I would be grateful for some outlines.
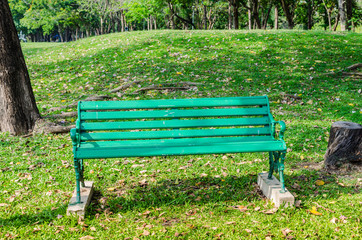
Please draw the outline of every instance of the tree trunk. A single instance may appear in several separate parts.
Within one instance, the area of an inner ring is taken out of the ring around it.
[[[175,13],[174,12],[173,5],[170,3],[168,3],[168,4],[170,11],[170,25],[171,29],[175,29],[175,24],[174,17]]]
[[[352,22],[351,21],[353,12],[352,11],[353,8],[352,3],[353,5],[353,0],[346,0],[345,3],[346,9],[347,21],[347,25],[346,27],[349,32],[351,29]]]
[[[231,12],[232,5],[231,1],[233,0],[229,0],[228,13],[228,29],[231,30],[232,28],[232,10]]]
[[[207,7],[205,4],[203,9],[204,11],[204,15],[203,19],[204,29],[207,30]]]
[[[121,10],[120,13],[120,17],[121,27],[120,31],[123,32],[125,31],[125,27],[123,15],[123,10]]]
[[[285,15],[288,23],[288,27],[289,29],[293,29],[294,27],[294,23],[293,16],[294,18],[293,14],[294,15],[290,8],[290,6],[285,0],[281,0],[281,4]]]
[[[338,0],[338,6],[340,19],[341,31],[346,31],[346,17],[344,4],[344,0]]]
[[[253,26],[252,17],[251,11],[252,10],[248,9],[248,26],[249,30],[252,30]]]
[[[336,31],[339,21],[339,15],[338,13],[335,19],[335,23],[333,29],[333,31]]]
[[[279,7],[275,6],[274,17],[275,18],[274,21],[274,29],[278,29],[279,28],[278,19],[278,8]]]
[[[307,3],[307,29],[310,30],[311,30],[313,26],[313,7],[310,2],[309,5],[307,1]]]
[[[234,0],[233,3],[233,9],[234,25],[234,29],[239,29],[239,24],[238,19],[239,21],[239,15],[238,11],[239,7],[239,0]]]
[[[267,13],[264,19],[263,20],[263,24],[262,28],[265,29],[267,28],[267,26],[270,15],[272,7],[272,3],[268,9]]]
[[[328,148],[324,157],[325,161],[325,166],[328,168],[337,168],[345,163],[351,162],[358,163],[356,162],[362,163],[362,125],[356,123],[350,122],[344,122],[340,121],[332,124],[328,145]]]
[[[9,132],[16,135],[26,133],[32,130],[36,120],[40,118],[40,115],[35,100],[23,54],[22,52],[20,43],[7,0],[0,0],[0,130],[3,132]]]

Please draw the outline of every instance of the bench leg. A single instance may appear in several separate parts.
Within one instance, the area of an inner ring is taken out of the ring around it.
[[[76,204],[81,203],[81,199],[80,184],[81,176],[80,171],[81,173],[80,165],[80,161],[78,159],[74,158],[74,165],[76,177]]]
[[[84,178],[84,168],[83,159],[81,159],[79,160],[80,172],[80,177],[81,187],[85,187]]]
[[[275,173],[278,173],[279,169],[279,162],[280,156],[280,152],[273,152],[274,157],[274,161],[273,165]]]
[[[273,152],[269,152],[269,170],[268,179],[272,179],[273,172],[274,168],[274,165]]]
[[[285,152],[281,152],[280,156],[281,156],[279,165],[278,167],[281,185],[281,189],[282,188],[280,192],[283,193],[287,192],[286,191],[285,189],[284,178],[284,163],[286,152],[284,151]]]

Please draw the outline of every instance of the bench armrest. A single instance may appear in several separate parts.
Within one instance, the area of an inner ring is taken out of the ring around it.
[[[275,138],[275,125],[278,124],[281,126],[281,129],[279,133],[279,139],[284,140],[284,133],[286,129],[286,125],[284,121],[274,121],[270,124],[272,124],[272,133]]]
[[[79,143],[79,139],[78,135],[77,130],[76,128],[72,128],[70,131],[70,135],[72,140],[73,146],[77,146]]]

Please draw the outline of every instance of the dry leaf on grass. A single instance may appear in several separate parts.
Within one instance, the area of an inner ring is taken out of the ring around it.
[[[79,238],[79,240],[86,240],[95,239],[95,238],[89,235]]]
[[[227,225],[231,225],[237,223],[235,221],[232,221],[224,223]]]
[[[318,186],[321,186],[325,184],[326,183],[322,180],[316,180],[315,184]]]
[[[289,233],[293,232],[293,231],[287,228],[282,230],[282,234],[286,237]]]
[[[310,213],[314,215],[318,215],[318,216],[323,214],[319,212],[318,212],[316,207],[312,207],[312,210],[310,210]]]
[[[266,214],[275,214],[278,210],[279,209],[275,207],[275,208],[270,209],[266,211],[263,212]]]

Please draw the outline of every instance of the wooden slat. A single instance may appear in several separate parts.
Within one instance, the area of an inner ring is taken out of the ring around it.
[[[127,148],[99,149],[95,150],[85,149],[80,149],[75,152],[75,157],[79,159],[98,158],[106,158],[129,157],[161,156],[177,155],[204,154],[232,153],[245,152],[260,152],[281,151],[286,150],[285,142],[279,141],[274,141],[272,142],[268,141],[264,142],[263,141],[259,142],[245,142],[244,144],[236,143],[223,144],[210,146],[178,146],[166,147],[162,146],[158,147],[139,147]]]
[[[203,107],[213,107],[236,106],[246,106],[267,105],[267,98],[264,96],[258,96],[254,97],[244,97],[222,98],[209,98],[187,99],[174,99],[152,100],[143,100],[121,101],[104,101],[84,102],[80,102],[79,106],[81,110],[102,110],[141,109],[168,108]]]
[[[133,140],[111,141],[82,142],[80,149],[89,149],[112,148],[122,148],[145,147],[157,147],[164,146],[162,147],[183,146],[201,146],[206,145],[211,147],[214,145],[218,145],[239,142],[237,143],[243,144],[244,142],[271,141],[276,141],[270,136],[254,136],[250,137],[224,137],[202,138],[189,138],[167,139],[163,139],[141,140]]]
[[[172,138],[200,137],[223,136],[234,136],[257,135],[270,135],[270,127],[264,127],[262,128],[237,128],[215,129],[186,130],[153,131],[127,132],[106,132],[84,133],[80,133],[81,141],[111,140],[140,139],[149,139]]]
[[[261,118],[240,118],[218,119],[205,119],[183,120],[176,120],[154,121],[138,121],[116,122],[82,122],[80,127],[82,131],[90,131],[113,130],[141,129],[152,129],[175,128],[182,128],[205,127],[216,127],[239,126],[247,126],[268,125],[270,121],[268,117],[263,117]]]
[[[258,108],[243,108],[221,109],[213,109],[179,110],[165,110],[143,111],[128,111],[94,112],[81,112],[81,120],[106,120],[129,119],[136,119],[159,118],[174,118],[207,117],[216,117],[239,116],[247,116],[268,115],[268,108],[265,106]]]

